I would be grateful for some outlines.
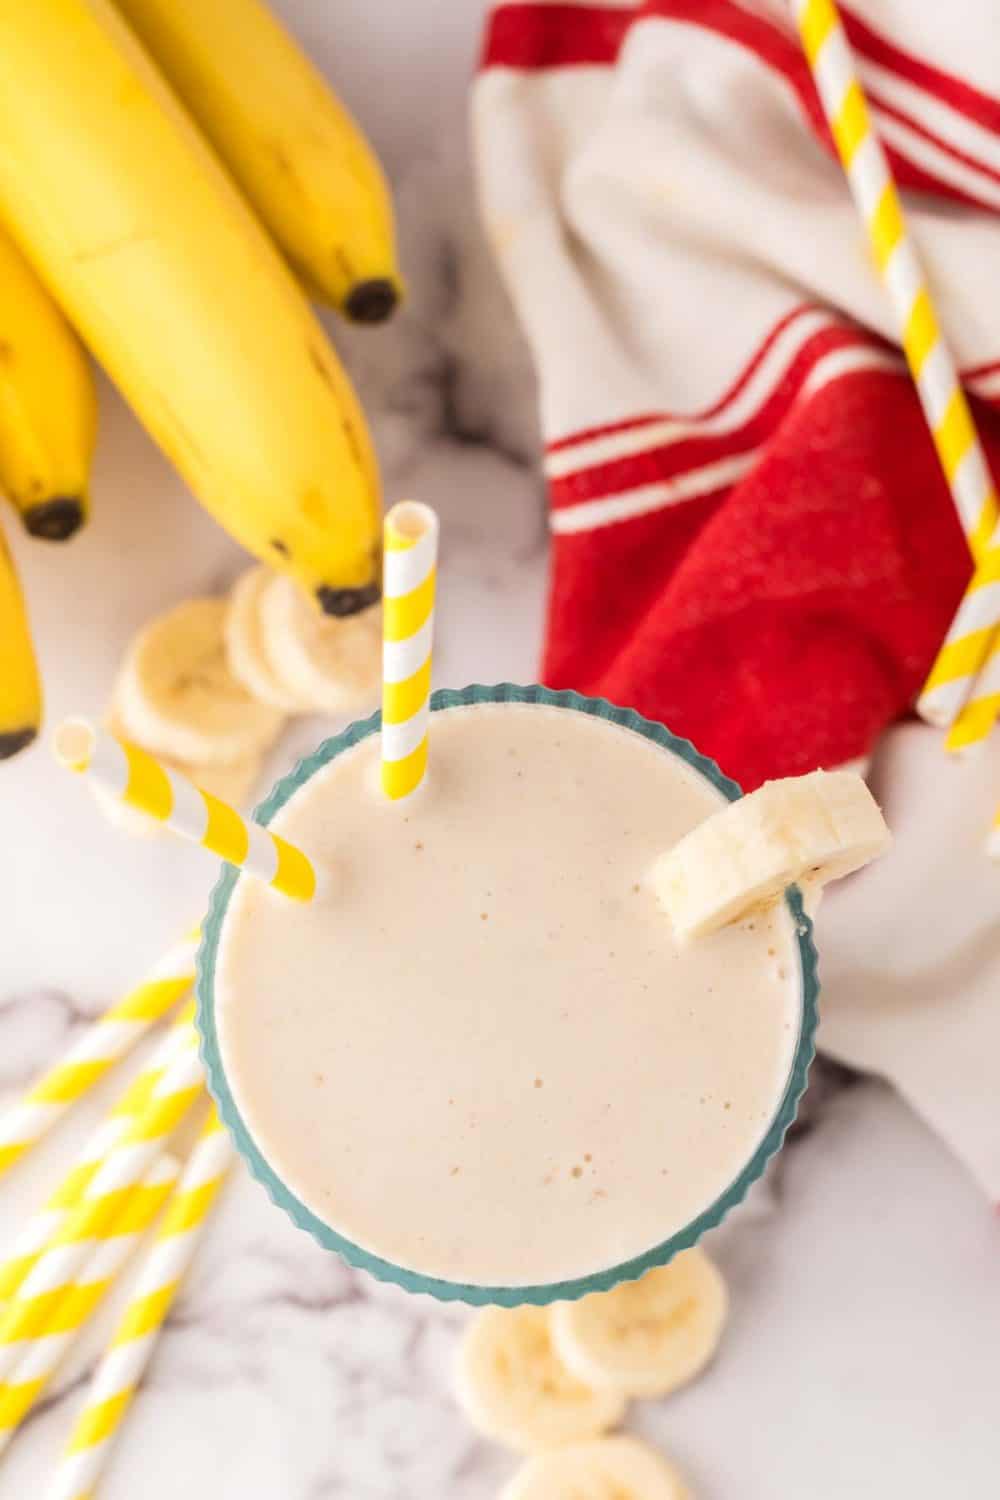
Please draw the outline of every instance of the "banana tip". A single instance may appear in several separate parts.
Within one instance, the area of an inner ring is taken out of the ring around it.
[[[83,500],[75,495],[51,498],[33,506],[24,513],[24,524],[30,535],[43,540],[64,541],[73,536],[83,523],[85,512]]]
[[[378,277],[356,283],[345,298],[344,309],[346,316],[352,321],[365,324],[374,324],[386,321],[393,313],[400,300],[400,289],[395,281],[387,277]]]
[[[0,733],[0,760],[12,757],[33,742],[37,735],[37,727],[28,725]]]
[[[380,587],[376,582],[359,588],[335,588],[325,585],[316,590],[316,597],[324,613],[328,615],[340,618],[355,614],[378,602],[380,595]]]

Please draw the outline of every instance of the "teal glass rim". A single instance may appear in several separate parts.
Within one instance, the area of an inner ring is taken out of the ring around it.
[[[275,1173],[258,1147],[237,1108],[223,1067],[214,1016],[214,980],[221,929],[240,871],[226,863],[210,897],[196,964],[197,1023],[208,1088],[239,1152],[274,1203],[324,1248],[335,1252],[350,1265],[411,1292],[427,1294],[439,1300],[506,1306],[572,1300],[637,1278],[693,1245],[740,1202],[781,1146],[802,1098],[815,1049],[819,991],[816,948],[798,887],[790,887],[784,897],[794,922],[801,977],[800,1029],[785,1089],[767,1132],[739,1175],[714,1201],[684,1227],[640,1256],[586,1276],[566,1281],[525,1286],[468,1285],[424,1275],[382,1259],[343,1236],[313,1213]],[[662,725],[602,699],[583,696],[575,692],[505,683],[435,691],[430,702],[433,713],[469,705],[504,702],[545,705],[587,714],[629,729],[680,757],[731,802],[742,795],[740,787],[688,741],[674,735]],[[255,819],[266,826],[298,788],[331,760],[380,730],[381,716],[378,712],[326,740],[279,781],[255,811]]]

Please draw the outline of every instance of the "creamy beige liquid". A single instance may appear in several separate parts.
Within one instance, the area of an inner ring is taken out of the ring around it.
[[[377,790],[377,736],[333,761],[298,791],[271,825],[338,870],[334,892],[323,901],[300,907],[249,881],[240,882],[223,929],[217,972],[217,1023],[224,1064],[239,1111],[270,1166],[319,1217],[364,1248],[412,1270],[465,1283],[523,1286],[586,1275],[644,1252],[687,1223],[733,1180],[765,1134],[787,1080],[800,1020],[799,962],[792,920],[784,907],[679,950],[645,880],[655,856],[721,804],[720,794],[676,757],[628,730],[570,711],[530,705],[485,705],[438,712],[432,720],[431,777],[413,800],[388,804]]]

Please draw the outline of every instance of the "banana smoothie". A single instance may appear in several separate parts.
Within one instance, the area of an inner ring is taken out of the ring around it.
[[[535,704],[489,703],[454,707],[432,715],[430,776],[414,798],[393,804],[379,794],[377,734],[338,755],[302,785],[270,824],[334,873],[326,896],[298,906],[249,880],[239,881],[222,926],[215,973],[215,1022],[225,1079],[245,1124],[268,1165],[321,1220],[356,1244],[408,1270],[469,1285],[522,1287],[586,1276],[648,1251],[691,1221],[736,1178],[768,1131],[787,1083],[801,1023],[801,973],[794,919],[784,905],[679,946],[649,879],[657,857],[723,804],[722,794],[680,757],[627,728],[568,709]]]

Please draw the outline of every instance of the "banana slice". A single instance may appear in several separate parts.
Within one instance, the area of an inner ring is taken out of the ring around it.
[[[283,682],[272,664],[260,620],[260,604],[262,593],[274,575],[270,569],[259,565],[249,569],[238,579],[231,592],[225,623],[225,641],[229,667],[235,678],[260,702],[289,715],[314,712],[313,703],[292,692]]]
[[[680,1254],[666,1266],[651,1270],[638,1281],[622,1283],[607,1293],[596,1293],[573,1303],[555,1304],[552,1314],[552,1340],[559,1358],[573,1375],[599,1390],[610,1389],[631,1397],[663,1396],[693,1379],[709,1360],[717,1347],[726,1318],[728,1297],[720,1272],[702,1251],[696,1248]]]
[[[311,711],[338,714],[366,706],[377,701],[381,678],[381,611],[377,605],[343,619],[322,614],[287,575],[275,575],[263,589],[260,601],[260,617],[263,639],[269,660],[292,696],[310,705]]]
[[[816,772],[804,776],[772,781],[708,818],[657,860],[651,876],[660,905],[666,910],[680,939],[703,936],[780,896],[789,885],[804,879],[813,889],[858,869],[887,850],[892,837],[865,781],[855,771]]]
[[[476,1429],[522,1452],[531,1453],[597,1435],[618,1424],[625,1410],[625,1397],[616,1390],[595,1390],[569,1373],[558,1358],[551,1342],[549,1310],[527,1306],[508,1310],[489,1306],[477,1313],[466,1332],[459,1353],[456,1380],[457,1399]]]
[[[554,1450],[528,1460],[502,1491],[500,1500],[692,1500],[691,1494],[674,1467],[656,1451],[638,1439],[628,1436],[613,1436]]]
[[[276,738],[284,718],[275,708],[257,702],[233,676],[227,662],[223,631],[227,609],[225,600],[197,599],[183,603],[152,622],[137,637],[126,656],[116,691],[116,705],[129,735],[152,753],[196,766],[241,761],[262,751]]]
[[[261,757],[256,755],[237,761],[203,765],[191,765],[159,754],[162,764],[185,775],[197,785],[233,806],[241,808],[248,804],[260,771]],[[122,801],[91,778],[87,778],[96,799],[106,817],[117,828],[131,835],[146,837],[168,831],[166,825]],[[106,728],[118,738],[136,740],[113,704],[105,719]]]

